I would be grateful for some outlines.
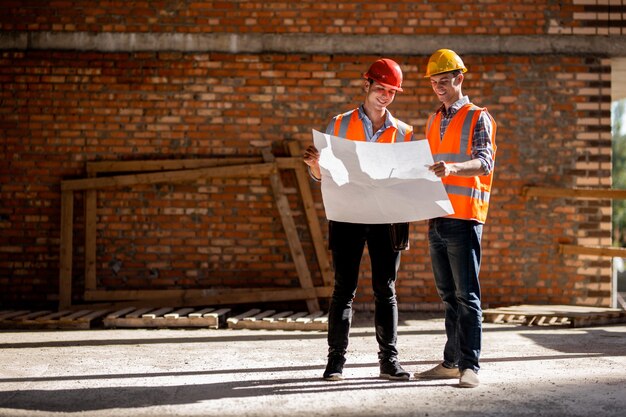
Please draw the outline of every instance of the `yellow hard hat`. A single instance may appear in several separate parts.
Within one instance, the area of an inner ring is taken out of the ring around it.
[[[428,62],[425,78],[435,75],[456,70],[461,70],[464,74],[467,70],[461,58],[453,51],[449,49],[440,49],[433,53]]]

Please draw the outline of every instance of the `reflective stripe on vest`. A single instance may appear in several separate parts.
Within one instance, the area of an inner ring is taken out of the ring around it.
[[[464,154],[468,148],[470,138],[472,122],[474,114],[477,110],[473,109],[468,111],[464,121],[461,133],[460,147],[459,152],[460,154]]]
[[[485,202],[489,202],[490,192],[486,191],[481,191],[474,188],[471,188],[454,185],[448,184],[444,184],[446,191],[450,194],[459,195],[481,200],[481,201]]]
[[[403,122],[392,117],[391,118],[395,125],[397,129],[397,132],[395,142],[404,142],[406,138],[407,132],[411,130],[410,126]]]
[[[353,110],[353,111],[346,113],[343,114],[341,120],[338,134],[336,135],[342,138],[346,138],[346,136],[351,119],[351,113],[356,111],[357,110]]]

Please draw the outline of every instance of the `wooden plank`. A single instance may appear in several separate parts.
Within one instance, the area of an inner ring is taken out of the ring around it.
[[[99,173],[124,172],[166,171],[171,170],[194,169],[220,166],[224,166],[259,163],[263,162],[262,157],[216,157],[212,158],[192,159],[166,160],[149,160],[127,161],[106,161],[88,162],[86,165],[88,175],[93,176]]]
[[[296,322],[289,322],[285,323],[278,322],[277,329],[285,330],[304,331],[327,331],[328,327],[328,322],[308,322],[304,323],[295,321]]]
[[[231,308],[224,308],[216,310],[210,308],[206,308],[196,312],[197,316],[191,317],[182,316],[194,311],[194,308],[182,308],[162,316],[154,316],[150,314],[145,315],[135,312],[124,317],[120,314],[115,314],[116,317],[108,317],[104,319],[103,323],[105,327],[110,328],[182,328],[191,327],[196,328],[200,327],[213,328],[218,328],[224,326]]]
[[[262,157],[217,157],[206,159],[159,160],[121,161],[108,161],[88,162],[86,165],[87,174],[91,177],[95,177],[98,173],[120,173],[183,170],[250,164],[257,164],[265,162]],[[279,157],[274,160],[279,169],[295,169],[302,166],[302,158],[294,156],[292,157]]]
[[[73,213],[74,197],[72,191],[63,191],[61,194],[61,212],[60,235],[60,251],[59,292],[59,310],[64,309],[72,304],[72,266],[73,244]]]
[[[115,319],[109,319],[105,318],[104,323],[105,327],[110,328],[136,328],[155,327],[153,326],[149,326],[150,322],[158,319],[150,319],[139,317],[120,317]],[[164,320],[161,317],[160,320]]]
[[[263,318],[271,316],[277,312],[274,310],[267,310],[262,312],[261,312],[253,316],[243,318],[244,321],[258,321],[263,319]]]
[[[45,316],[51,314],[51,310],[45,310],[41,311],[38,311],[32,312],[28,314],[18,316],[13,319],[15,320],[28,321],[32,321],[38,318],[38,317]]]
[[[275,162],[279,169],[297,169],[303,166],[303,162],[301,156],[297,156],[293,155],[289,157],[276,157]]]
[[[519,306],[503,307],[500,309],[511,309],[527,311],[536,311],[563,312],[573,312],[596,313],[617,312],[621,312],[621,309],[606,307],[587,306],[573,305],[517,305]]]
[[[8,320],[14,317],[18,317],[18,316],[30,313],[30,310],[18,310],[16,311],[9,311],[0,315],[0,321],[4,320]]]
[[[131,306],[114,311],[110,313],[104,318],[103,322],[104,328],[116,328],[120,322],[124,320],[126,315],[137,311],[137,307]],[[145,313],[140,311],[137,315],[133,314],[133,316],[138,317],[138,315]],[[123,325],[118,327],[124,327]]]
[[[108,314],[106,318],[114,319],[125,315],[135,310],[137,308],[133,307],[126,307],[128,308],[121,309]]]
[[[165,314],[164,317],[167,318],[172,318],[176,319],[180,317],[185,316],[189,313],[194,311],[194,308],[181,308],[171,313]]]
[[[127,298],[115,301],[115,297],[111,300],[107,302],[102,302],[82,303],[80,308],[105,309],[114,310],[130,307],[139,308],[139,307],[159,305],[176,305],[203,306],[208,304],[219,305],[260,302],[254,298],[254,294],[258,293],[259,289],[243,288],[245,289],[231,289],[238,294],[229,299],[223,296],[221,292],[217,293],[213,290],[201,290],[201,293],[188,294],[183,297],[179,294],[173,297],[167,296],[160,296],[157,294],[151,294],[150,298]],[[294,298],[292,294],[281,294],[280,291],[261,294],[264,300],[262,302],[285,301],[306,298],[306,294],[299,293],[306,290],[295,289],[302,298]],[[318,297],[330,297],[334,287],[315,287],[315,291]],[[99,290],[86,293],[86,297],[91,297],[92,300],[108,292],[103,290]],[[76,309],[76,306],[70,306],[69,310]],[[150,290],[158,292],[162,290]],[[207,292],[212,296],[206,296]],[[105,298],[111,298],[109,295]]]
[[[71,314],[71,310],[64,310],[62,311],[54,312],[44,316],[40,317],[37,318],[36,321],[39,321],[54,320],[58,318],[66,315]]]
[[[165,314],[170,312],[174,310],[174,308],[170,307],[163,307],[165,308],[160,308],[149,313],[142,314],[140,318],[155,318],[160,316],[164,316]]]
[[[225,326],[231,310],[230,308],[223,308],[203,315],[203,318],[209,321],[208,323],[208,327],[217,329]]]
[[[13,321],[19,321],[28,316],[33,312],[29,311],[26,311],[22,313],[22,314],[10,316],[10,320]]]
[[[85,229],[85,261],[84,265],[85,277],[85,289],[90,290],[96,289],[96,250],[97,218],[97,190],[87,190],[85,193],[85,205],[84,209]]]
[[[72,321],[89,314],[93,311],[90,310],[80,310],[59,318],[59,321]]]
[[[626,190],[620,189],[603,189],[581,188],[562,188],[552,187],[530,186],[525,186],[522,190],[522,196],[529,197],[571,198],[586,199],[606,199],[621,200],[626,199]]]
[[[266,328],[268,322],[263,322],[263,318],[273,315],[275,312],[275,310],[268,310],[266,311],[262,311],[253,315],[246,316],[236,322],[232,321],[228,323],[229,328],[236,329],[259,329]]]
[[[205,308],[200,310],[189,314],[188,317],[191,318],[201,318],[204,316],[203,315],[215,310],[214,308]]]
[[[208,305],[242,304],[253,302],[265,302],[299,300],[321,296],[328,296],[332,291],[332,287],[319,287],[308,289],[293,288],[283,289],[266,289],[250,288],[243,291],[231,291],[225,290],[221,291],[199,290],[99,290],[85,291],[85,299],[91,301],[120,301],[125,300],[130,301],[145,300],[172,305]]]
[[[284,317],[277,318],[277,319],[270,322],[264,322],[264,325],[260,325],[251,326],[251,328],[283,330],[321,331],[326,331],[328,328],[328,315],[319,311],[312,313],[304,312],[300,312]]]
[[[212,312],[203,314],[203,317],[213,317],[217,316],[224,315],[230,312],[232,310],[229,308],[223,308]]]
[[[293,322],[294,322],[298,319],[307,315],[308,315],[308,312],[299,312],[286,317],[278,319],[278,321]]]
[[[93,300],[146,300],[179,299],[183,299],[191,297],[199,297],[203,295],[212,296],[218,296],[228,294],[242,294],[254,291],[276,291],[291,290],[291,288],[283,288],[270,287],[266,288],[240,288],[218,289],[169,289],[147,290],[96,290],[87,292],[87,298]],[[152,302],[151,306],[158,305],[158,302]],[[183,303],[172,305],[188,305]]]
[[[282,181],[278,172],[272,172],[270,175],[270,182],[280,216],[287,238],[291,253],[298,275],[300,286],[304,289],[312,289],[314,286],[304,253],[291,212],[288,200],[284,192]],[[310,312],[319,310],[319,303],[316,296],[306,299],[307,306]],[[263,156],[266,162],[274,162],[274,157],[267,149],[263,151]]]
[[[229,328],[236,329],[254,329],[283,330],[301,330],[305,331],[316,330],[326,331],[328,327],[328,323],[327,318],[318,320],[323,314],[322,312],[317,312],[310,314],[307,312],[301,312],[293,314],[291,312],[274,314],[272,310],[259,313],[252,316],[243,317],[240,321],[232,321],[228,324]]]
[[[319,311],[312,313],[302,317],[296,319],[296,322],[307,323],[314,321],[314,319],[315,319],[323,315],[323,313],[322,311]]]
[[[90,322],[95,319],[96,319],[105,315],[110,311],[108,310],[95,310],[97,311],[92,311],[92,312],[81,317],[77,318],[77,321],[86,322]]]
[[[151,311],[155,309],[154,307],[144,307],[146,308],[141,308],[127,314],[126,313],[126,318],[138,318],[142,316],[142,315]]]
[[[83,330],[90,329],[94,321],[106,314],[107,314],[108,310],[98,310],[94,311],[90,310],[82,310],[73,313],[64,315],[55,320],[51,319],[43,320],[36,320],[30,323],[36,328],[66,329],[79,330]]]
[[[285,311],[283,312],[277,313],[269,317],[265,317],[264,316],[263,321],[272,322],[276,321],[281,318],[283,318],[289,316],[293,314],[293,311]]]
[[[313,320],[314,322],[327,323],[328,321],[328,313],[326,313],[319,317],[318,317]]]
[[[227,322],[230,328],[230,323],[235,324],[240,321],[247,317],[251,316],[260,312],[262,311],[259,309],[251,309],[247,311],[236,316],[228,318]]]
[[[591,255],[603,257],[626,257],[626,248],[606,247],[584,246],[573,245],[567,244],[560,244],[559,246],[561,254],[570,254]]]
[[[299,163],[295,170],[296,177],[308,225],[309,230],[318,262],[324,286],[330,286],[333,282],[333,275],[331,265],[326,247],[314,201],[310,187],[310,181],[307,169],[303,161],[298,158]],[[289,140],[288,147],[289,152],[292,157],[300,156],[301,152],[298,142]]]
[[[215,167],[185,170],[169,171],[142,174],[120,175],[108,177],[67,180],[61,182],[61,187],[62,191],[74,191],[94,189],[100,189],[110,187],[120,187],[140,184],[175,183],[193,182],[200,179],[213,178],[236,178],[245,177],[254,178],[265,177],[277,170],[276,164],[272,163],[267,163],[263,164],[236,165],[225,167]]]

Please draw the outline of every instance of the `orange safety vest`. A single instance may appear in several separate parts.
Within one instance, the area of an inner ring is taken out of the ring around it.
[[[471,160],[473,134],[475,126],[482,112],[488,115],[492,124],[491,140],[494,152],[493,157],[495,161],[496,141],[496,122],[488,113],[486,108],[480,108],[470,103],[459,109],[450,122],[442,139],[440,133],[440,125],[442,114],[438,112],[430,116],[426,129],[426,136],[429,142],[434,161],[443,161],[452,163],[463,162]],[[485,223],[488,210],[493,174],[493,169],[489,174],[471,177],[449,176],[441,179],[444,185],[455,213],[446,217],[469,220],[475,220],[481,223]]]
[[[334,123],[330,125],[326,132],[328,134],[356,141],[366,141],[365,128],[359,117],[359,109],[355,109],[339,115],[334,118]],[[413,133],[413,127],[397,119],[390,115],[390,119],[392,123],[392,127],[387,128],[376,141],[382,143],[393,143],[397,142],[410,141]]]

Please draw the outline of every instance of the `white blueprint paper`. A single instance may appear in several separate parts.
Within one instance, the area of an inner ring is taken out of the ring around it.
[[[313,141],[320,154],[319,162],[322,176],[322,195],[327,219],[344,222],[372,224],[410,222],[449,215],[454,212],[442,182],[428,167],[433,164],[433,159],[426,139],[392,144],[356,141],[344,139],[313,130]]]

